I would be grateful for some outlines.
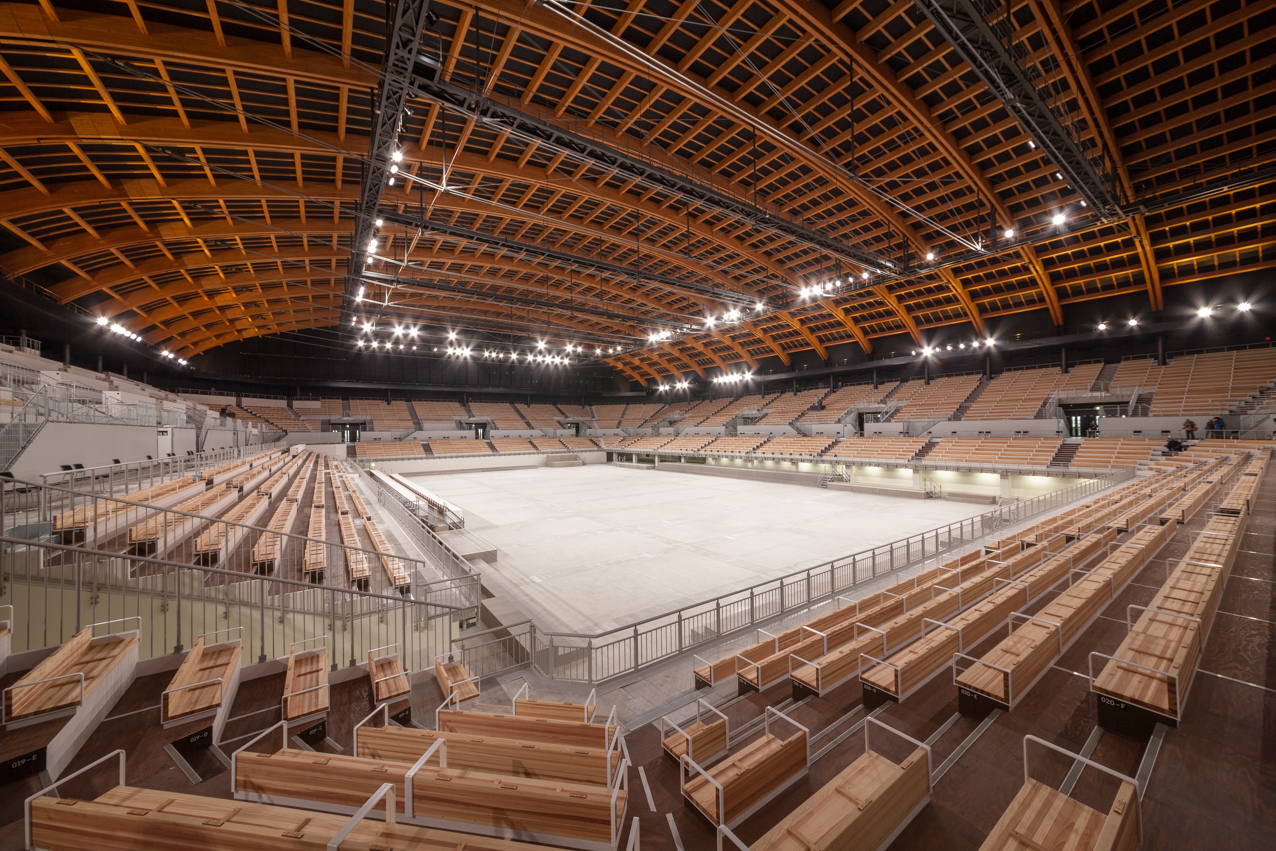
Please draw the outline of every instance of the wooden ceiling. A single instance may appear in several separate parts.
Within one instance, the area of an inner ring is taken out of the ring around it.
[[[1039,309],[1062,325],[1067,304],[1140,292],[1157,311],[1165,287],[1276,265],[1276,178],[1261,169],[1276,162],[1276,13],[1268,0],[1012,0],[1010,17],[1060,117],[1109,170],[1127,213],[1106,222],[1084,207],[1038,148],[909,0],[848,0],[836,5],[793,0],[556,0],[543,5],[504,0],[434,0],[435,22],[422,43],[444,80],[653,164],[761,211],[739,215],[427,98],[413,100],[401,134],[404,178],[386,190],[381,206],[419,220],[417,228],[384,227],[372,272],[411,277],[388,288],[371,284],[355,315],[581,343],[636,380],[750,368],[762,358],[853,343],[870,352],[875,339],[906,333],[920,344],[942,325],[982,335],[990,318]],[[0,5],[0,222],[10,235],[0,265],[184,358],[247,337],[336,327],[341,315],[353,224],[386,26],[386,5],[368,0],[44,0]],[[889,262],[863,279],[863,267],[827,249],[829,240]],[[607,261],[610,271],[552,259],[541,248]],[[805,300],[800,290],[841,276],[843,287]],[[723,322],[724,309],[757,300],[767,306]],[[675,327],[694,330],[651,345],[648,335]],[[822,237],[820,244],[776,225],[781,219]]]

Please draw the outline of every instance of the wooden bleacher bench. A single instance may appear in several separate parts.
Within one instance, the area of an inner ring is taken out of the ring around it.
[[[435,658],[435,673],[440,688],[448,702],[461,703],[479,696],[478,682],[477,678],[471,676],[461,663],[453,661],[449,658],[445,661],[443,655]]]
[[[753,844],[750,851],[875,851],[888,846],[930,800],[930,748],[888,727],[873,717],[865,723],[865,752]],[[899,736],[917,747],[900,763],[871,748],[869,732],[879,728]],[[731,834],[738,848],[745,847]]]
[[[161,697],[161,721],[165,728],[209,717],[226,701],[233,701],[242,657],[242,642],[240,638],[206,647],[203,636],[199,636]]]
[[[680,784],[684,797],[714,825],[733,827],[744,820],[806,774],[809,766],[809,748],[808,731],[771,706],[765,710],[766,727],[763,735],[710,768],[704,768],[684,755],[680,761]],[[797,731],[783,737],[771,730],[777,723],[793,726]]]
[[[589,722],[593,720],[596,708],[596,690],[592,691],[583,703],[530,699],[530,686],[525,683],[512,700],[512,714],[526,717],[553,720]]]
[[[477,711],[441,709],[437,713],[437,729],[444,731],[555,743],[585,747],[609,748],[619,729],[614,723],[600,724],[571,721],[559,721]]]
[[[378,657],[376,652],[393,648],[397,649],[398,645],[388,645],[368,652],[368,668],[374,705],[400,699],[410,694],[411,686],[402,664],[399,654],[395,653]]]
[[[296,722],[315,718],[328,712],[330,703],[328,654],[325,646],[297,653],[295,647],[303,642],[290,644],[283,697],[281,699],[282,713],[285,721]]]
[[[438,739],[446,740],[448,766],[498,774],[606,786],[612,780],[621,761],[620,749],[614,745],[609,749],[558,744],[542,741],[514,739],[404,727],[375,727],[359,726],[355,732],[354,755],[370,758],[414,763],[424,755]],[[427,764],[439,765],[439,757],[436,753]]]
[[[5,725],[10,728],[74,712],[109,675],[128,653],[138,647],[140,634],[136,631],[93,637],[94,624],[83,628],[15,683],[3,691],[3,717]]]
[[[662,717],[660,723],[662,747],[664,752],[679,761],[685,756],[702,765],[707,765],[728,751],[729,727],[727,716],[703,700],[696,700],[696,714],[694,718],[680,727],[667,716]]]
[[[978,851],[1034,851],[1038,849],[1068,849],[1072,851],[1134,851],[1141,842],[1140,801],[1135,781],[1084,758],[1028,735],[1024,741],[1026,773],[1029,742],[1034,743],[1072,758],[1079,764],[1117,778],[1119,785],[1113,801],[1106,814],[1087,805],[1052,787],[1026,776],[1025,782],[980,847]]]
[[[615,848],[628,801],[626,771],[617,771],[617,787],[591,785],[487,773],[471,770],[352,756],[285,749],[272,753],[236,752],[234,790],[237,799],[265,803],[279,801],[320,810],[332,807],[357,808],[387,782],[394,785],[397,819],[422,826],[555,843],[563,842],[584,848]]]

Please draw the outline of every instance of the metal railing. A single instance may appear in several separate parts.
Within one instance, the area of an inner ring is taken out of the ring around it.
[[[125,462],[76,470],[52,472],[41,475],[41,483],[47,486],[69,488],[79,491],[124,498],[129,494],[179,477],[198,476],[204,471],[232,461],[245,459],[263,453],[262,445],[227,447],[189,455]]]
[[[808,608],[885,575],[924,564],[1006,526],[1046,512],[1133,478],[1134,470],[1120,470],[1027,500],[1006,503],[991,511],[949,525],[837,559],[594,635],[540,630],[533,621],[465,635],[454,642],[453,649],[471,675],[485,677],[531,663],[546,678],[594,684],[636,672],[735,634],[756,628],[792,612]]]

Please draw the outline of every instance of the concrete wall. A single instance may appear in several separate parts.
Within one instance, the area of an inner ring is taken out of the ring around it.
[[[777,423],[773,424],[754,425],[748,426],[742,425],[737,428],[737,435],[782,436],[797,436],[798,432],[786,423]]]
[[[474,471],[484,471],[518,469],[527,469],[546,466],[549,455],[542,453],[522,455],[506,455],[474,456],[451,458],[447,457],[375,462],[376,469],[406,475],[425,475]],[[602,451],[576,453],[585,464],[606,463],[606,453]],[[554,457],[563,457],[561,452]]]
[[[210,429],[205,436],[203,448],[202,446],[203,451],[208,451],[235,446],[239,445],[237,438],[237,432],[227,429]]]
[[[59,471],[62,464],[82,464],[87,468],[111,464],[117,458],[124,462],[143,460],[149,455],[154,458],[159,450],[156,426],[137,426],[47,422],[31,443],[17,458],[10,471],[16,478],[32,480],[45,473]]]
[[[296,445],[309,445],[307,446],[334,444],[344,445],[341,435],[333,432],[301,432],[290,432],[284,439],[284,444],[289,446]]]
[[[173,450],[176,455],[186,455],[188,451],[191,452],[197,451],[197,438],[198,436],[196,428],[172,428],[173,436]]]
[[[1180,439],[1184,438],[1183,422],[1189,418],[1197,424],[1197,438],[1204,438],[1204,424],[1210,419],[1209,415],[1178,415],[1158,417],[1098,417],[1099,437],[1132,437],[1166,439],[1172,436]],[[1231,418],[1234,427],[1239,418]]]
[[[983,436],[1002,437],[1060,437],[1067,436],[1067,430],[1064,422],[1056,419],[1026,419],[1022,420],[1002,420],[982,421],[976,420],[939,423],[925,433],[927,437],[979,437]]]

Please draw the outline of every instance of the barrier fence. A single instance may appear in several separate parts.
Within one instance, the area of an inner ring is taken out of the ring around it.
[[[631,624],[592,635],[543,631],[532,621],[464,635],[454,642],[453,649],[472,676],[489,676],[530,663],[546,678],[594,684],[638,671],[734,634],[759,627],[784,615],[817,604],[885,575],[923,564],[1003,528],[1099,492],[1135,477],[1135,470],[1121,470],[1030,499],[1008,503],[986,513],[815,566]]]

